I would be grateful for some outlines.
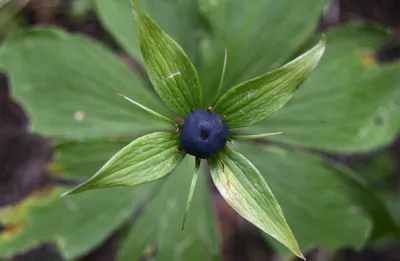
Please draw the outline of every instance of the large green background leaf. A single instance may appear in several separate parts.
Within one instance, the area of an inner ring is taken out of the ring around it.
[[[129,144],[132,140],[128,139],[93,139],[95,140],[77,141],[69,141],[61,142],[55,145],[54,148],[56,152],[54,161],[49,165],[48,170],[49,174],[54,177],[60,177],[70,179],[82,179],[89,178],[98,171],[100,167],[106,163],[112,156],[125,146]]]
[[[199,26],[199,20],[198,9],[196,0],[142,0],[138,2],[160,26],[167,33],[176,41],[178,42],[193,61],[197,61],[198,53],[198,43],[201,35],[196,31]],[[136,34],[135,24],[130,5],[130,0],[95,0],[96,9],[103,24],[115,38],[124,49],[134,58],[138,61],[142,62],[138,38]]]
[[[209,22],[212,34],[210,40],[203,43],[202,53],[203,57],[203,62],[200,69],[200,78],[205,89],[204,95],[208,100],[212,99],[218,85],[225,47],[229,54],[225,84],[225,88],[229,88],[241,82],[263,74],[282,65],[300,46],[304,41],[314,30],[327,0],[305,0],[301,1],[295,0],[278,1],[272,0],[251,0],[247,1],[233,0],[222,0],[218,1],[208,0],[198,0],[203,14]]]
[[[164,178],[165,182],[157,195],[145,208],[142,215],[136,223],[134,223],[122,248],[119,254],[119,261],[139,261],[139,259],[147,249],[155,251],[155,258],[151,260],[166,261],[214,261],[219,260],[219,244],[215,224],[215,219],[211,210],[211,202],[209,189],[207,179],[204,173],[200,173],[194,194],[184,230],[181,232],[182,221],[182,217],[185,210],[185,203],[189,190],[194,164],[194,157],[187,157],[172,174]]]
[[[393,219],[381,202],[365,187],[353,177],[353,173],[346,169],[333,165],[317,156],[301,153],[287,151],[276,147],[262,148],[236,143],[237,148],[254,163],[264,177],[276,197],[284,212],[287,220],[303,252],[307,251],[316,246],[332,250],[345,246],[361,247],[370,236],[372,231],[372,227],[382,235],[387,235],[398,229]]]
[[[400,64],[395,64],[379,67],[374,59],[374,52],[387,37],[387,32],[377,29],[353,25],[327,33],[327,50],[318,67],[306,82],[296,93],[286,106],[266,120],[249,128],[249,131],[256,133],[265,132],[283,131],[285,135],[271,137],[271,139],[285,143],[336,152],[354,152],[370,150],[388,143],[396,136],[400,128]]]
[[[93,137],[119,135],[128,135],[168,127],[165,123],[149,116],[145,113],[116,94],[122,93],[157,111],[165,113],[165,108],[157,98],[144,86],[144,82],[126,65],[110,52],[99,44],[84,37],[67,33],[53,29],[37,28],[16,33],[8,39],[0,49],[0,67],[4,68],[10,76],[13,93],[23,104],[32,118],[32,130],[51,136],[74,138]]]
[[[92,191],[63,200],[60,195],[66,189],[57,187],[36,192],[20,203],[0,210],[0,224],[4,224],[7,229],[0,234],[0,257],[9,257],[45,243],[56,243],[64,257],[69,260],[74,259],[87,253],[100,244],[133,215],[135,208],[146,200],[156,184],[152,183],[147,185],[130,188],[115,188],[98,191]],[[113,141],[92,141],[87,143],[75,142],[65,142],[55,146],[56,151],[59,156],[49,170],[51,175],[66,178],[83,179],[91,175],[128,141],[124,140],[115,140]],[[77,157],[78,151],[85,154],[81,154]],[[80,150],[84,147],[84,151]]]
[[[26,199],[20,204],[4,209],[0,209],[0,222],[6,226],[6,231],[0,234],[0,257],[8,258],[44,243],[55,242],[60,249],[62,254],[66,259],[71,260],[83,255],[102,243],[108,236],[133,214],[133,210],[148,194],[148,187],[136,187],[135,189],[129,188],[118,188],[89,192],[72,198],[68,201],[63,201],[59,195],[65,190],[55,189],[44,196],[38,195]],[[8,232],[7,227],[11,228]]]
[[[92,2],[94,2],[96,10],[100,20],[109,33],[113,36],[123,49],[129,53],[131,57],[135,59],[139,63],[143,64],[142,54],[141,56],[139,41],[136,32],[134,18],[131,9],[130,0],[115,0],[111,1],[107,0],[96,0]]]

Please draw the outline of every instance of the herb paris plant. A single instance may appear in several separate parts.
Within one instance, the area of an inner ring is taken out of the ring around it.
[[[151,83],[163,102],[174,112],[182,118],[183,122],[168,118],[121,94],[126,99],[137,106],[171,125],[171,132],[157,132],[140,137],[129,144],[112,157],[91,179],[65,194],[72,194],[88,190],[116,186],[133,186],[153,181],[170,173],[184,158],[188,154],[195,156],[196,165],[184,216],[185,220],[196,184],[201,159],[207,159],[210,168],[212,179],[223,197],[239,214],[279,241],[299,257],[304,258],[276,200],[264,179],[250,161],[234,150],[229,140],[255,139],[281,133],[270,133],[242,136],[232,135],[232,129],[242,128],[257,123],[277,111],[284,105],[317,65],[325,50],[324,38],[312,49],[278,69],[233,87],[219,98],[225,73],[227,57],[226,53],[220,84],[213,104],[203,104],[202,91],[197,73],[193,65],[180,46],[157,26],[140,7],[135,0],[132,4],[139,36],[141,49]]]

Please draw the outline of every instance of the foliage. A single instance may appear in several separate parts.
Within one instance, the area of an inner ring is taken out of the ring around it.
[[[136,7],[137,21],[133,21],[128,0],[111,1],[97,0],[94,5],[102,22],[123,49],[147,69],[151,83],[164,102],[183,119],[194,107],[205,109],[214,101],[224,61],[224,47],[228,54],[225,79],[221,86],[223,95],[215,105],[215,111],[227,116],[226,120],[232,127],[244,127],[232,133],[239,138],[243,132],[255,134],[284,131],[282,135],[260,137],[276,142],[274,146],[262,142],[256,143],[235,142],[209,161],[212,178],[226,200],[242,215],[300,256],[316,245],[330,250],[346,246],[361,247],[367,240],[383,238],[400,232],[398,226],[379,198],[348,169],[325,160],[320,154],[298,150],[311,148],[324,152],[356,153],[376,149],[389,143],[400,128],[400,89],[399,64],[381,66],[374,60],[374,52],[389,35],[385,30],[357,25],[349,25],[326,33],[327,51],[321,63],[307,81],[296,91],[321,56],[322,42],[309,52],[292,62],[286,62],[308,46],[325,1],[213,1],[201,0],[197,1],[141,1],[146,12],[175,40],[177,44]],[[175,151],[179,145],[174,137],[175,126],[163,118],[175,119],[149,87],[147,81],[134,72],[106,47],[85,37],[50,28],[41,27],[13,32],[0,48],[0,67],[9,74],[15,98],[24,104],[32,119],[32,130],[59,140],[55,147],[58,157],[49,168],[50,173],[71,180],[86,178],[100,170],[87,184],[94,187],[138,184],[161,178],[155,182],[131,188],[117,188],[89,192],[62,199],[58,195],[66,190],[58,187],[30,196],[21,203],[0,210],[0,221],[6,228],[0,235],[0,257],[10,257],[44,242],[55,241],[66,259],[73,260],[87,253],[124,224],[130,228],[119,253],[119,260],[137,260],[144,255],[155,255],[158,260],[219,260],[218,240],[205,174],[200,172],[184,231],[180,230],[187,195],[192,188],[190,174],[194,168],[194,161]],[[123,100],[117,93],[130,97],[145,107],[136,107]],[[291,255],[267,235],[267,239],[284,256]],[[144,206],[138,219],[130,222],[138,206]],[[135,180],[131,176],[144,173],[154,176]],[[160,113],[157,118],[149,116],[143,108]],[[136,136],[155,131],[165,131],[138,138]],[[115,159],[124,159],[126,165],[115,164]],[[167,177],[161,179],[180,162],[179,166]],[[104,168],[99,168],[114,154]],[[60,218],[68,221],[58,226]],[[134,29],[135,25],[140,34],[138,39]],[[175,72],[186,72],[176,78]],[[250,100],[241,103],[250,93]],[[293,234],[299,243],[299,252]],[[102,182],[95,186],[93,180]],[[238,201],[237,192],[243,197]],[[280,110],[292,95],[292,99]]]

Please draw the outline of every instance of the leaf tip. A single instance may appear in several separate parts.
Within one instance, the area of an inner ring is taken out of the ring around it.
[[[299,252],[295,254],[297,255],[297,256],[303,260],[307,260],[306,259],[302,253],[301,252]]]
[[[326,38],[325,34],[322,34],[320,40],[319,45],[321,49],[322,55],[321,53],[321,57],[324,52],[326,47]]]
[[[67,196],[74,195],[72,194],[77,194],[83,192],[87,190],[88,190],[92,189],[87,187],[88,183],[86,182],[83,183],[75,187],[68,191],[61,194],[61,198],[62,196],[63,198]]]
[[[72,189],[61,194],[61,197],[64,198],[71,195],[76,193],[75,190],[77,188],[73,188],[75,189]]]
[[[62,192],[61,197],[63,197],[63,198],[69,195],[70,191],[68,191],[63,193]]]

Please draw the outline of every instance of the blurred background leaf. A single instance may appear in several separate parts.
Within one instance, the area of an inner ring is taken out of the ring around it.
[[[55,145],[54,148],[56,152],[55,159],[48,167],[49,174],[54,177],[61,177],[69,179],[85,179],[90,177],[106,162],[116,153],[133,140],[127,139],[93,139],[95,140],[79,141],[67,141],[61,142]]]
[[[119,254],[119,261],[135,261],[140,259],[144,252],[148,254],[147,258],[154,256],[153,260],[191,260],[189,261],[219,260],[219,242],[215,225],[215,219],[212,213],[210,197],[208,185],[208,179],[202,172],[199,176],[184,230],[181,231],[183,213],[184,213],[186,200],[189,190],[194,164],[194,157],[189,156],[169,175],[163,179],[164,182],[158,194],[146,205],[141,217],[132,226]]]
[[[15,205],[0,209],[0,223],[5,225],[5,232],[0,234],[0,257],[9,257],[23,252],[44,243],[52,242],[56,243],[62,254],[68,260],[72,260],[85,254],[101,243],[112,233],[120,227],[133,216],[135,208],[142,204],[151,194],[158,183],[154,183],[132,188],[115,188],[88,192],[80,195],[63,198],[59,195],[66,189],[56,186],[42,189]],[[95,141],[85,143],[79,142],[64,142],[55,146],[58,157],[49,167],[50,176],[63,178],[67,181],[76,181],[90,176],[103,165],[105,161],[117,151],[127,141],[117,140]],[[83,156],[82,152],[88,153]],[[106,198],[103,193],[107,194]]]
[[[0,40],[8,34],[14,30],[18,29],[21,25],[21,19],[18,15],[21,11],[21,9],[30,1],[28,0],[19,1],[11,0],[4,0],[0,2]]]
[[[326,151],[347,153],[362,152],[383,146],[393,140],[400,128],[400,73],[400,64],[378,65],[375,56],[376,49],[387,39],[388,35],[385,30],[357,25],[350,25],[327,33],[327,49],[325,54],[316,70],[282,110],[259,124],[249,127],[248,130],[253,133],[283,131],[284,135],[271,137],[272,140],[292,145],[307,147]]]
[[[210,31],[209,39],[204,41],[202,45],[202,61],[199,74],[203,85],[205,98],[210,102],[218,85],[223,63],[224,47],[228,51],[228,58],[227,71],[224,86],[225,90],[241,82],[266,73],[277,68],[290,59],[292,54],[296,51],[313,32],[320,17],[327,0],[309,0],[299,1],[295,0],[277,1],[252,0],[248,1],[210,0],[198,0],[202,13],[209,25]]]
[[[14,33],[0,49],[0,66],[9,73],[14,95],[26,106],[32,119],[32,129],[45,135],[67,138],[100,137],[111,137],[116,135],[129,136],[151,130],[168,128],[164,122],[151,118],[144,112],[123,99],[116,94],[120,93],[132,97],[142,104],[164,114],[166,110],[156,96],[145,87],[146,83],[113,54],[99,44],[82,36],[70,34],[55,29],[41,28]]]
[[[239,143],[238,148],[261,172],[281,206],[285,216],[294,234],[300,245],[301,251],[306,252],[316,246],[331,250],[345,246],[351,246],[359,248],[369,239],[373,231],[379,231],[381,236],[385,234],[387,235],[399,230],[393,218],[379,199],[370,191],[355,179],[350,171],[341,167],[335,166],[315,155],[288,151],[277,147],[265,148],[259,148]],[[284,249],[279,246],[280,251]],[[282,252],[286,256],[287,252]]]
[[[149,187],[143,186],[134,188],[116,188],[99,191],[94,191],[83,194],[64,201],[59,195],[65,190],[57,188],[53,188],[48,191],[39,191],[37,195],[32,195],[19,204],[0,210],[0,222],[5,225],[6,231],[0,234],[0,257],[9,258],[16,254],[22,253],[29,249],[48,242],[55,242],[63,255],[68,260],[72,260],[85,254],[98,245],[120,226],[133,214],[133,210],[148,195]]]

